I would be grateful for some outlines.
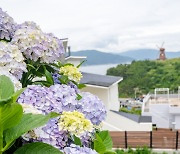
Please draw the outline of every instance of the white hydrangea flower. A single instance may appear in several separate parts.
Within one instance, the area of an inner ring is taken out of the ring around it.
[[[22,54],[18,48],[18,47],[9,43],[5,42],[0,42],[0,68],[1,68],[7,71],[13,75],[18,79],[21,79],[22,77],[23,72],[24,72],[28,71],[26,69],[26,65],[24,61],[24,58]]]

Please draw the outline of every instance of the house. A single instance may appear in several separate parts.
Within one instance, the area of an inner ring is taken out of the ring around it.
[[[157,88],[154,90],[154,94],[148,94],[145,98],[143,102],[142,109],[142,115],[147,116],[152,116],[152,121],[154,125],[156,125],[157,128],[167,128],[171,129],[176,130],[180,129],[180,86],[177,94],[169,94],[169,88]],[[161,94],[158,94],[158,92],[161,92]]]

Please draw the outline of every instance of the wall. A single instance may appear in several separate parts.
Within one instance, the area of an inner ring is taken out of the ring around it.
[[[109,111],[108,110],[107,115],[105,122],[108,123],[108,124],[113,126],[113,128],[108,127],[110,131],[114,131],[114,128],[117,128],[123,131],[151,131],[152,129],[152,123],[138,123],[127,118],[117,114],[111,111]],[[107,127],[106,124],[103,128],[104,129],[108,128]]]
[[[119,111],[119,106],[120,106],[118,94],[118,84],[113,84],[115,85],[110,86],[109,90],[110,104],[110,109],[112,110]]]
[[[180,129],[180,115],[175,115],[175,129]]]
[[[68,59],[67,58],[66,63],[71,63],[75,65],[76,66],[77,66],[81,63],[82,59],[74,59],[70,58],[72,59]]]
[[[170,126],[169,117],[170,119],[169,108],[169,104],[151,104],[150,107],[150,111],[152,118],[153,125],[154,124],[156,124],[158,128],[169,128]]]

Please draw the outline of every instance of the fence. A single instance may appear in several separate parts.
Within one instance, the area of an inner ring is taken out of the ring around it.
[[[150,148],[169,149],[179,149],[180,147],[180,131],[162,130],[156,130],[154,131],[147,132],[139,131],[121,131],[123,132],[118,131],[110,132],[113,142],[113,147],[116,148],[127,148],[129,147],[134,148],[141,147],[145,146]]]

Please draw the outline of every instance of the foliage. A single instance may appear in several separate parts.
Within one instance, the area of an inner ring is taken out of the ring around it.
[[[133,114],[141,115],[141,110],[134,108],[133,108],[130,110],[126,109],[128,108],[123,107],[119,109],[121,110],[118,111],[120,111]]]
[[[30,154],[34,153],[34,150],[36,154],[43,154],[41,153],[46,154],[51,154],[49,153],[56,154],[62,154],[62,152],[50,145],[45,143],[39,142],[34,142],[36,143],[26,144],[20,148],[16,151],[15,152],[14,154]]]
[[[93,145],[94,145],[94,149],[100,154],[113,154],[116,152],[112,151],[112,144],[113,146],[112,140],[108,131],[100,131],[102,132],[97,132],[95,135],[95,139]]]
[[[57,117],[59,115],[55,113],[51,113],[45,116],[46,115],[41,115],[23,114],[23,110],[21,105],[17,103],[16,104],[16,100],[20,94],[21,94],[22,90],[18,91],[15,94],[14,89],[14,87],[10,79],[7,77],[3,75],[4,76],[0,76],[0,126],[0,154],[1,154],[7,150],[13,145],[17,138],[18,138],[22,135],[30,130],[43,125],[47,123],[47,121],[51,118]]]
[[[122,149],[118,149],[114,150],[116,151],[116,154],[160,154],[160,153],[152,152],[152,150],[146,147],[142,147],[142,148],[139,147],[135,149],[129,148],[126,150]],[[162,153],[163,154],[164,154],[164,152]]]
[[[140,89],[139,90],[137,94],[138,95],[146,94],[150,91],[154,90],[154,88],[170,88],[170,90],[172,90],[176,91],[180,83],[180,77],[179,79],[180,73],[180,58],[175,58],[177,59],[171,59],[164,61],[151,61],[147,60],[143,61],[134,61],[130,64],[121,64],[116,67],[111,68],[107,70],[107,75],[121,76],[123,77],[123,81],[119,83],[119,93],[121,97],[134,97],[135,89],[136,88]]]

